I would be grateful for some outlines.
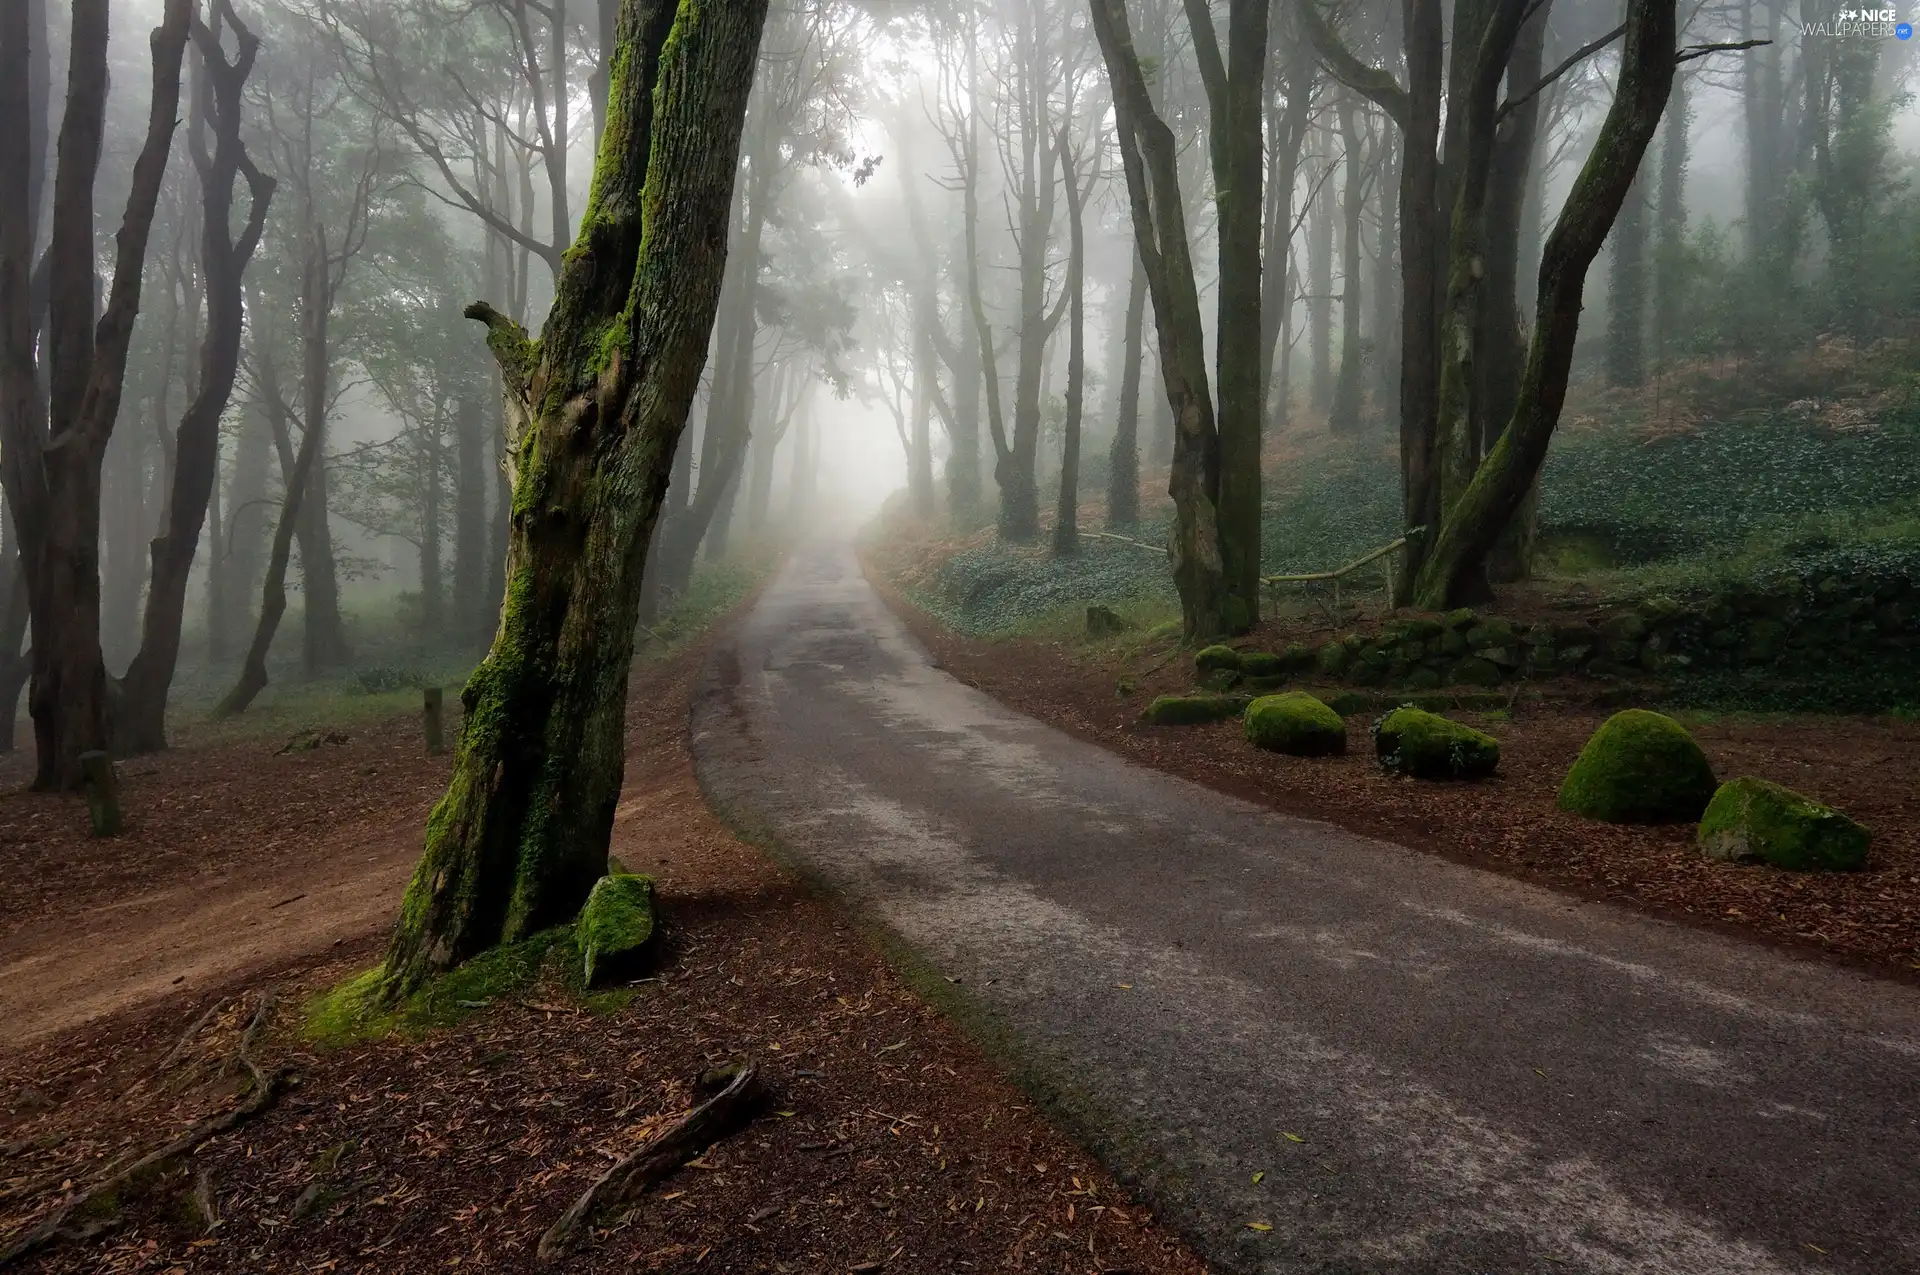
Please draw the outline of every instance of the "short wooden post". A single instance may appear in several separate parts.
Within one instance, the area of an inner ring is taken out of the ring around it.
[[[438,755],[444,751],[443,709],[443,689],[437,685],[423,689],[424,726],[428,755]]]
[[[79,757],[93,834],[97,837],[111,837],[120,834],[123,825],[122,815],[117,796],[117,782],[111,757],[106,751],[88,751]]]

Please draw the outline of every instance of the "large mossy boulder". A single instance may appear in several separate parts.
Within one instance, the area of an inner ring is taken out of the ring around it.
[[[1716,778],[1702,750],[1684,728],[1672,718],[1646,710],[1632,709],[1615,714],[1592,735],[1565,777],[1557,798],[1560,809],[1610,823],[1649,824],[1697,821],[1716,791]]]
[[[1241,715],[1249,704],[1251,697],[1237,694],[1200,693],[1185,695],[1168,695],[1157,697],[1142,714],[1142,719],[1150,725],[1195,725],[1221,721]]]
[[[1304,691],[1262,696],[1247,707],[1244,717],[1244,729],[1249,741],[1260,748],[1289,755],[1310,757],[1344,754],[1347,744],[1345,725],[1339,714],[1316,697]]]
[[[575,923],[575,939],[584,964],[583,974],[587,986],[616,980],[631,973],[639,964],[655,930],[654,890],[652,878],[634,873],[615,873],[602,877],[595,884]]]
[[[1844,814],[1767,780],[1742,776],[1720,786],[1707,807],[1698,827],[1698,843],[1707,857],[1727,861],[1763,861],[1781,868],[1799,871],[1856,870],[1865,866],[1871,838],[1869,832]]]
[[[1426,710],[1405,705],[1386,714],[1373,727],[1376,755],[1382,767],[1391,772],[1421,779],[1478,778],[1492,775],[1500,759],[1499,743],[1489,735]]]

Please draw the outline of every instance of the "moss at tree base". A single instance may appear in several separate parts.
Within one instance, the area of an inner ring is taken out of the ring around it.
[[[1856,870],[1866,865],[1871,837],[1869,832],[1844,814],[1805,797],[1781,785],[1753,777],[1739,777],[1719,787],[1699,823],[1697,838],[1701,849],[1709,858],[1738,862],[1761,861],[1795,871]]]
[[[1587,742],[1562,783],[1557,803],[1562,810],[1610,823],[1643,824],[1690,822],[1698,820],[1715,793],[1716,779],[1703,751],[1682,726],[1671,718],[1646,710],[1632,709],[1613,715]]]
[[[572,927],[561,925],[492,949],[437,977],[395,1002],[387,999],[388,977],[385,965],[373,967],[310,999],[304,1008],[303,1036],[319,1045],[340,1046],[376,1040],[393,1035],[418,1036],[435,1029],[455,1026],[498,1001],[518,997],[548,983],[554,995],[574,1000],[593,1013],[609,1013],[624,1007],[634,996],[630,988],[590,993],[582,976],[582,960]]]

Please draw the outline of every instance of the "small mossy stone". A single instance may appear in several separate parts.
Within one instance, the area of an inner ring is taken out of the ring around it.
[[[1126,626],[1122,617],[1111,608],[1103,605],[1089,605],[1086,609],[1086,630],[1089,638],[1100,638],[1115,635],[1124,631]]]
[[[1265,678],[1282,676],[1288,671],[1286,661],[1279,655],[1266,652],[1249,652],[1240,656],[1239,671],[1244,675],[1251,678]]]
[[[1266,750],[1296,756],[1322,756],[1344,754],[1347,744],[1345,725],[1340,715],[1322,701],[1308,693],[1299,691],[1261,697],[1248,706],[1244,718],[1245,734],[1251,743]]]
[[[1452,666],[1451,679],[1455,684],[1490,687],[1499,685],[1503,679],[1502,669],[1490,659],[1479,657],[1469,657],[1460,660]]]
[[[1414,669],[1406,676],[1405,683],[1411,689],[1423,691],[1438,689],[1443,683],[1442,675],[1432,667],[1422,666]]]
[[[576,922],[576,940],[583,962],[583,977],[589,988],[633,969],[655,930],[654,894],[652,878],[639,874],[625,873],[605,876],[596,882]]]
[[[1170,695],[1157,697],[1142,714],[1143,720],[1153,725],[1194,725],[1211,723],[1239,716],[1251,701],[1249,696],[1211,693],[1186,695]]]
[[[1478,614],[1471,608],[1460,608],[1446,614],[1442,622],[1448,630],[1458,631],[1470,628],[1478,621]]]
[[[1560,809],[1610,823],[1653,824],[1697,821],[1711,799],[1717,786],[1713,771],[1700,747],[1680,724],[1664,715],[1641,709],[1629,709],[1614,715],[1593,734],[1566,775],[1557,799]]]
[[[1196,670],[1202,674],[1219,670],[1239,671],[1243,659],[1239,652],[1228,646],[1215,644],[1202,649],[1195,654],[1194,661]]]
[[[1382,767],[1391,772],[1421,779],[1478,778],[1493,774],[1501,754],[1498,742],[1490,736],[1429,711],[1405,705],[1386,714],[1373,727],[1376,755]]]
[[[1289,643],[1278,656],[1287,672],[1300,672],[1315,667],[1318,651],[1301,643]]]
[[[1866,865],[1871,837],[1867,830],[1844,814],[1775,783],[1752,777],[1739,777],[1720,786],[1700,820],[1697,837],[1702,851],[1710,858],[1729,861],[1763,861],[1780,868],[1798,871],[1850,871]]]
[[[1222,693],[1233,689],[1241,680],[1242,675],[1235,669],[1217,668],[1204,672],[1199,679],[1200,690],[1215,693]]]
[[[1437,649],[1439,653],[1451,657],[1457,657],[1465,655],[1469,649],[1464,632],[1451,628],[1438,639]]]
[[[1490,648],[1511,646],[1517,638],[1511,622],[1497,618],[1489,618],[1469,630],[1466,635],[1468,648],[1478,651]]]
[[[1316,659],[1316,665],[1320,673],[1332,677],[1337,677],[1347,666],[1350,656],[1348,649],[1343,643],[1336,641],[1329,641],[1319,648]]]

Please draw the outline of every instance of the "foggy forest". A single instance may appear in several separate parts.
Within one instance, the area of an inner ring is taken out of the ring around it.
[[[551,1269],[807,1271],[1891,1272],[1920,1264],[1912,1062],[1920,1021],[1920,120],[1909,10],[1790,0],[0,0],[0,1009],[0,1267],[48,1271]]]

